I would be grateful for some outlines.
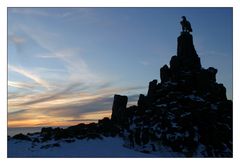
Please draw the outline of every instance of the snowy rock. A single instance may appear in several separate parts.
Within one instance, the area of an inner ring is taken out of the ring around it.
[[[178,46],[177,55],[172,57],[170,63],[170,68],[165,64],[160,70],[161,83],[157,84],[157,80],[154,80],[149,83],[148,95],[141,94],[138,101],[138,105],[133,108],[129,119],[128,135],[125,140],[131,141],[131,148],[141,151],[148,152],[153,152],[147,147],[152,141],[155,145],[157,152],[162,152],[157,149],[163,147],[167,148],[173,152],[190,157],[194,156],[201,157],[232,157],[232,101],[226,99],[226,90],[224,86],[216,82],[216,77],[217,69],[210,67],[207,70],[201,67],[200,59],[197,54],[194,47],[191,34],[183,32],[178,39]]]

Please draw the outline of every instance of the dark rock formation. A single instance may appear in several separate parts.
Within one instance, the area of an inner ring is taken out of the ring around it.
[[[57,140],[62,140],[66,142],[67,143],[71,143],[75,142],[75,139],[88,139],[86,140],[95,139],[101,139],[104,137],[114,137],[118,135],[120,135],[121,127],[120,129],[119,124],[114,123],[113,121],[106,117],[98,121],[98,123],[91,123],[87,124],[81,123],[77,125],[66,128],[65,129],[57,127],[58,128],[46,127],[42,128],[40,133],[38,132],[30,134],[30,133],[26,135],[22,134],[18,134],[14,136],[11,139],[10,135],[8,138],[10,138],[8,140],[14,139],[31,141],[34,143],[40,143],[49,141],[54,140],[59,141]],[[56,146],[48,145],[50,146],[45,146],[42,148],[58,147]]]
[[[111,119],[114,123],[118,123],[120,124],[124,122],[125,118],[125,114],[128,98],[127,96],[115,95],[114,98],[112,109],[112,114]]]
[[[202,68],[200,60],[194,47],[192,35],[188,32],[182,32],[178,38],[177,55],[172,57],[170,61],[170,67],[164,65],[160,70],[161,83],[154,80],[149,83],[149,88],[146,96],[142,94],[139,96],[138,105],[130,107],[125,110],[126,102],[119,96],[114,99],[113,113],[116,121],[121,121],[122,112],[126,111],[129,125],[125,131],[126,142],[130,148],[134,148],[146,153],[151,152],[160,146],[165,146],[171,148],[172,152],[177,152],[183,154],[188,157],[232,157],[232,101],[226,99],[226,89],[223,85],[216,82],[216,77],[217,69],[210,67],[207,69]]]
[[[170,67],[173,72],[173,73],[177,73],[178,71],[189,70],[200,70],[201,68],[200,58],[198,56],[194,47],[193,43],[193,39],[191,34],[187,32],[182,32],[180,36],[178,37],[177,56],[173,56],[171,59],[170,63]]]
[[[144,96],[146,95],[140,94],[139,97],[138,102],[138,106],[140,109],[144,109],[149,106],[150,101],[149,103],[148,99],[149,101],[148,97]]]
[[[103,118],[104,119],[98,121],[98,128],[102,135],[106,137],[110,137],[109,136],[113,137],[119,134],[120,130],[119,127],[115,126],[113,122],[108,118],[107,117]]]
[[[171,74],[171,72],[168,66],[166,65],[164,65],[160,70],[160,78],[162,82],[166,82],[170,80]]]
[[[19,140],[31,141],[31,138],[28,136],[20,133],[20,134],[15,135],[11,138]]]
[[[154,96],[156,92],[157,86],[157,80],[156,79],[154,80],[150,82],[149,81],[148,94],[146,94],[150,97]]]

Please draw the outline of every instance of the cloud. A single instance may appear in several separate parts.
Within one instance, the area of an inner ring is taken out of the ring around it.
[[[18,120],[23,122],[25,119],[26,125],[29,120],[35,125],[46,125],[47,120],[52,119],[49,121],[52,121],[51,125],[57,124],[66,125],[74,124],[66,120],[78,120],[85,119],[81,122],[93,121],[93,119],[96,121],[101,118],[110,116],[113,100],[113,95],[120,90],[112,88],[107,90],[98,90],[92,93],[90,92],[83,92],[84,89],[79,88],[79,85],[75,84],[57,92],[49,91],[44,92],[46,93],[33,94],[19,95],[19,97],[15,96],[9,99],[8,104],[10,109],[21,109],[26,108],[29,110],[21,111],[16,114],[10,112],[9,122],[15,122],[15,124],[11,124],[16,126]],[[132,103],[138,99],[138,95],[129,95],[129,102]],[[140,88],[129,87],[121,90],[128,90],[130,89],[135,90]],[[38,121],[30,119],[35,117],[33,116],[38,117]],[[19,124],[24,126],[24,123],[19,122]],[[87,86],[85,90],[90,90]],[[62,121],[60,123],[55,121]]]
[[[18,94],[14,93],[9,94],[9,107],[24,107],[26,106],[30,108],[38,108],[40,107],[44,108],[59,107],[66,106],[68,107],[72,105],[74,106],[80,104],[85,104],[91,102],[96,102],[100,100],[101,102],[105,103],[110,101],[112,104],[112,99],[114,94],[133,93],[139,90],[145,88],[141,86],[135,87],[125,87],[121,88],[111,87],[111,84],[108,83],[104,84],[100,84],[97,86],[86,85],[79,82],[80,83],[64,84],[62,87],[58,84],[56,84],[57,87],[51,90],[44,91],[35,93],[34,92],[25,94],[20,93],[18,98]],[[130,95],[129,100],[130,102],[135,101],[137,96],[134,97]],[[26,85],[20,84],[24,87]]]
[[[101,110],[101,111],[86,113],[85,113],[81,115],[80,114],[80,119],[78,120],[83,120],[80,122],[85,121],[94,121],[94,120],[96,121],[100,119],[103,119],[105,117],[111,117],[111,110]]]
[[[8,34],[8,40],[9,44],[12,43],[15,47],[19,54],[20,53],[21,53],[24,47],[23,47],[26,42],[26,38],[18,35],[16,34]]]
[[[8,113],[9,118],[10,116],[14,116],[20,114],[22,114],[28,111],[28,109],[24,109],[20,110],[13,112]]]
[[[150,62],[146,61],[139,61],[140,64],[146,66],[150,65]]]
[[[79,82],[79,81],[87,83],[95,84],[108,81],[103,77],[93,72],[89,67],[87,63],[83,58],[83,56],[81,53],[80,48],[67,48],[60,42],[62,42],[62,38],[57,34],[53,32],[47,32],[43,28],[35,27],[37,28],[22,26],[19,28],[40,47],[46,51],[48,52],[46,53],[41,55],[37,55],[36,57],[48,60],[49,59],[53,59],[57,60],[62,63],[64,68],[67,70],[68,76],[69,81]]]
[[[24,89],[33,90],[34,87],[38,87],[37,86],[36,84],[24,83],[22,82],[8,81],[8,86],[16,88]]]
[[[47,103],[47,106],[51,106],[51,102],[55,102],[58,101],[58,104],[64,104],[70,101],[70,102],[74,100],[82,100],[79,98],[74,97],[76,92],[79,92],[79,96],[83,96],[85,97],[88,95],[86,94],[80,94],[81,91],[87,88],[83,86],[84,87],[79,88],[80,85],[81,87],[81,83],[76,83],[78,84],[73,84],[67,87],[60,90],[58,88],[57,92],[55,89],[50,91],[43,92],[39,94],[34,94],[38,97],[32,97],[28,100],[27,100],[24,102],[18,104],[22,106],[27,106],[36,104],[40,103],[42,104]],[[61,101],[62,99],[62,103]]]
[[[15,34],[11,34],[13,35],[8,35],[9,42],[10,41],[12,42],[16,45],[20,45],[26,42],[26,39],[24,37],[18,36]]]
[[[54,106],[44,107],[26,109],[8,113],[9,125],[12,127],[17,126],[17,122],[19,127],[20,126],[25,126],[31,122],[32,126],[41,125],[58,126],[59,124],[62,125],[72,125],[73,123],[82,122],[96,121],[103,118],[104,117],[109,117],[111,114],[111,109],[107,110],[105,109],[111,107],[112,103],[112,99],[106,98],[98,98],[96,99],[90,101],[90,102],[82,104],[83,103],[78,103],[74,105],[72,105]],[[70,120],[74,120],[71,123]]]
[[[67,12],[67,11],[65,12],[50,12],[50,10],[48,10],[48,8],[9,8],[9,12],[10,14],[14,14],[30,16],[36,16],[45,17],[62,18],[66,17],[71,16],[72,12]],[[52,11],[54,10],[51,10]]]
[[[55,19],[62,19],[72,21],[76,21],[80,19],[82,20],[81,23],[92,23],[96,22],[96,19],[94,11],[90,8],[71,8],[70,10],[67,8],[50,8],[52,9],[46,8],[9,8],[8,10],[9,14],[15,14],[30,17],[35,17],[33,18],[40,17],[45,17]]]
[[[85,121],[91,121],[99,119],[105,116],[109,116],[112,107],[113,97],[115,93],[132,95],[130,94],[146,87],[133,86],[117,87],[115,82],[103,75],[98,74],[97,71],[91,69],[82,53],[81,48],[71,48],[66,42],[64,37],[54,31],[50,31],[42,24],[37,21],[31,20],[35,22],[28,26],[19,24],[17,29],[36,46],[44,52],[44,54],[37,54],[34,56],[36,60],[50,62],[55,61],[55,63],[61,64],[61,68],[51,68],[50,65],[47,69],[43,66],[38,66],[29,70],[25,68],[13,65],[9,65],[9,71],[15,72],[32,80],[34,83],[25,83],[14,81],[9,81],[9,87],[19,88],[18,92],[13,92],[8,94],[8,102],[9,122],[10,126],[19,126],[68,125],[72,125],[71,121],[76,123],[78,120]],[[39,10],[33,11],[29,10],[13,11],[14,13],[22,12],[22,14],[29,15],[47,16],[53,13],[43,13]],[[32,85],[38,87],[44,87],[39,91],[26,92]],[[61,12],[66,18],[75,13]],[[136,97],[130,95],[129,100],[133,103],[136,99]],[[86,15],[91,14],[86,11],[84,11]],[[55,75],[53,79],[48,75]],[[77,13],[82,11],[73,11]],[[21,40],[18,41],[20,44]]]
[[[84,56],[81,51],[81,48],[69,48],[64,39],[64,37],[54,31],[50,31],[42,24],[38,21],[33,20],[31,21],[35,22],[30,25],[26,26],[25,24],[17,23],[18,29],[25,37],[32,41],[30,42],[35,44],[45,52],[44,54],[38,54],[35,58],[41,58],[41,62],[42,61],[46,60],[46,62],[56,60],[56,63],[62,64],[62,67],[65,71],[59,76],[59,72],[56,71],[54,77],[59,77],[66,80],[71,83],[80,82],[94,86],[98,84],[104,84],[110,81],[107,77],[96,72],[99,71],[92,70],[89,66],[86,60],[83,58]],[[39,15],[43,16],[59,14],[60,13],[65,15],[79,15],[77,14],[84,15],[91,15],[89,11],[84,9],[74,10],[60,10],[62,12],[57,12],[58,10],[54,12],[51,10],[38,10],[37,8],[33,10],[26,8],[19,9],[15,8],[10,8],[9,11],[10,13],[31,15]],[[31,73],[37,75],[39,74],[32,73],[35,71],[31,69]],[[57,68],[48,68],[48,70],[52,70]],[[52,71],[51,76],[55,73]],[[42,71],[43,74],[47,75],[47,74]]]
[[[16,67],[17,66],[8,65],[8,69],[11,71],[18,73],[32,80],[43,87],[47,89],[49,89],[50,88],[50,84],[46,81],[41,78],[33,73],[22,68]]]

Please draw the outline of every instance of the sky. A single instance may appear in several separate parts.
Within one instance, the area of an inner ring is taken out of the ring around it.
[[[140,93],[147,94],[148,82],[156,78],[160,82],[159,70],[164,64],[168,64],[172,56],[176,55],[177,39],[181,30],[180,22],[183,15],[190,21],[193,29],[192,33],[195,47],[204,68],[213,67],[218,68],[217,83],[223,83],[227,90],[227,98],[232,100],[232,69],[233,65],[232,34],[232,8],[8,8],[8,127],[65,126],[77,124],[81,122],[87,123],[96,121],[104,117],[110,117],[114,94],[128,95],[128,106],[136,104]]]

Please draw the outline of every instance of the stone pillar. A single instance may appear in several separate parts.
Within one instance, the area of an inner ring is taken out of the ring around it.
[[[125,116],[126,108],[128,100],[128,97],[127,96],[115,95],[114,94],[114,99],[112,108],[112,112],[111,119],[114,123],[123,124]]]

